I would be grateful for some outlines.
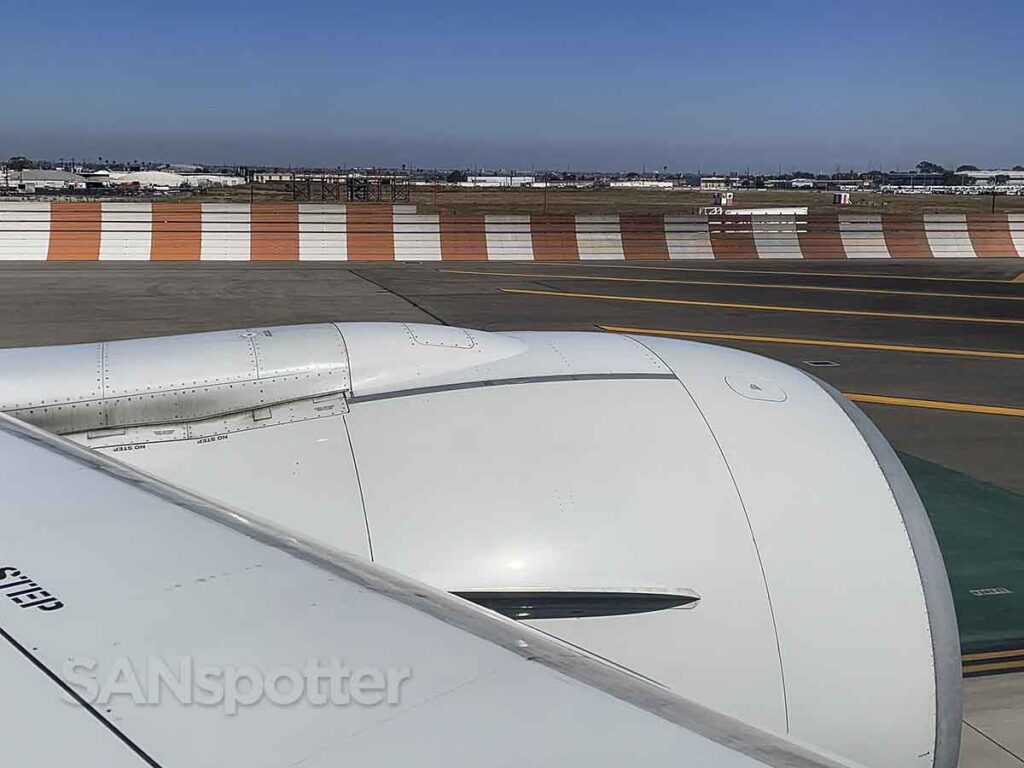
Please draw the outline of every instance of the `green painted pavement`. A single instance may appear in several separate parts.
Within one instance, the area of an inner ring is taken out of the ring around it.
[[[928,512],[942,551],[951,584],[964,653],[1024,645],[1024,497],[961,473],[907,454],[899,454],[915,484]],[[998,590],[994,593],[973,594],[972,590]]]

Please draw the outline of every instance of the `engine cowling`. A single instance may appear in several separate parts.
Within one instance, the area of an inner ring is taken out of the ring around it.
[[[897,457],[869,420],[841,395],[799,370],[748,353],[685,341],[591,333],[498,333],[405,324],[341,323],[221,332],[90,345],[0,351],[0,408],[200,492],[506,612],[715,709],[872,766],[954,766],[957,760],[960,721],[959,648],[947,577],[926,514]]]

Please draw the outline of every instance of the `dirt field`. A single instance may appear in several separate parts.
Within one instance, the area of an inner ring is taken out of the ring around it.
[[[621,189],[516,189],[500,190],[423,186],[411,187],[411,202],[423,212],[533,214],[604,213],[695,213],[700,207],[712,205],[712,192]],[[848,211],[900,213],[906,214],[939,212],[988,213],[992,212],[992,198],[987,196],[917,195],[887,195],[867,193],[854,193]],[[831,192],[787,191],[735,192],[734,207],[807,206],[811,212],[822,213],[836,210]],[[218,189],[178,199],[193,201],[240,202],[277,202],[292,201],[292,196],[284,186],[263,185],[250,191],[248,187]],[[1024,196],[998,196],[995,201],[996,212],[1024,212]],[[318,198],[318,190],[314,188],[314,198]]]

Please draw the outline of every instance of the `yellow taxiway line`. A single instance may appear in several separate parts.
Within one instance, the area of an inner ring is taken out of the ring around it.
[[[662,270],[688,272],[717,273],[734,273],[780,275],[802,275],[822,277],[903,280],[1003,284],[1018,282],[1024,282],[1024,273],[1014,278],[1005,278],[1001,279],[989,278],[954,277],[888,274],[884,273],[834,272],[776,269],[778,270],[762,269],[715,268],[665,266],[645,264],[630,264],[590,261],[584,262],[570,262],[574,265],[590,267],[647,270]],[[544,264],[544,262],[534,262],[534,264]]]
[[[968,653],[962,655],[962,670],[965,675],[982,672],[994,672],[1024,670],[1024,652],[1024,648],[1017,648],[997,651]]]
[[[955,402],[940,401],[912,398],[869,394],[844,392],[845,396],[854,402],[887,405],[977,414],[1017,417],[1024,417],[1024,408]]]
[[[602,330],[618,333],[630,333],[685,338],[766,343],[820,347],[848,348],[875,351],[901,352],[997,359],[1024,360],[1024,353],[936,347],[924,347],[905,345],[825,340],[820,339],[782,337],[695,331],[687,331],[628,327],[608,325],[598,325]]]
[[[1024,648],[986,652],[971,653],[963,654],[962,659],[965,662],[1007,658],[1019,656],[1024,656]]]
[[[863,344],[848,342],[834,342],[804,339],[788,339],[780,337],[767,337],[732,334],[659,330],[603,325],[598,325],[602,330],[620,333],[631,333],[693,338],[805,344],[811,346],[833,346],[901,351],[929,352],[940,354],[990,355],[1010,356],[1014,359],[1024,359],[1024,354],[1010,353],[987,353],[970,350],[944,350],[937,348],[923,348],[894,345]],[[903,397],[845,392],[845,396],[856,402],[990,415],[1024,417],[1024,408],[920,399]]]
[[[1018,670],[1024,670],[1024,660],[1016,660],[1018,661],[997,662],[984,664],[968,665],[963,665],[962,669],[964,673],[988,672]]]
[[[872,317],[901,319],[1008,325],[1024,325],[1024,319],[974,317],[888,312],[864,310],[850,310],[800,307],[783,305],[771,305],[645,297],[527,289],[501,288],[504,293],[555,297],[674,305],[785,312],[809,314]]]
[[[461,269],[438,269],[442,273],[535,279],[539,278],[552,279],[671,285],[778,289],[861,294],[871,294],[969,299],[1024,301],[1024,295],[1014,296],[1005,296],[986,294],[913,291],[867,288],[858,288],[777,283],[758,283],[727,281],[693,280],[680,280],[665,278],[636,278],[554,273],[505,272]]]

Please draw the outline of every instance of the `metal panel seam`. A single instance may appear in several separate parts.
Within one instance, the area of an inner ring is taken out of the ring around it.
[[[100,387],[101,399],[104,403],[107,399],[106,390],[107,363],[106,350],[106,342],[99,342],[100,362]],[[103,421],[105,425],[109,425],[110,418],[109,413],[109,407],[105,407]]]
[[[130,390],[121,394],[88,399],[41,401],[39,405],[26,404],[0,405],[6,411],[22,411],[32,409],[42,410],[68,404],[83,405],[103,402],[103,400],[117,400],[148,395],[174,395],[191,390],[194,391],[201,386],[208,390],[229,387],[261,386],[266,383],[283,381],[288,379],[301,380],[308,380],[325,375],[329,378],[335,373],[329,370],[326,374],[316,374],[312,372],[289,373],[276,375],[260,379],[248,379],[230,380],[215,384],[199,385],[182,385],[160,390]],[[329,389],[305,396],[322,396],[343,390]],[[215,415],[236,412],[230,409],[210,414]]]
[[[257,332],[250,328],[245,330],[243,333],[249,344],[253,360],[254,370],[254,375],[253,380],[258,382],[262,380],[262,375],[260,361],[260,353],[257,340]]]
[[[350,431],[347,424],[347,420],[344,414],[342,414],[342,427],[345,431],[355,475],[357,488],[360,496],[360,502],[363,513],[368,549],[369,559],[372,563],[374,559],[372,541],[371,528],[369,522],[365,496],[358,465],[358,461]]]
[[[161,764],[155,761],[146,751],[115,724],[112,719],[106,717],[58,674],[47,666],[22,643],[2,627],[0,627],[0,636],[5,640],[34,667],[41,672],[65,694],[73,700],[69,704],[76,704],[83,710],[92,716],[121,742],[125,746],[145,763],[153,768],[161,768]]]
[[[441,392],[511,385],[575,381],[616,380],[665,380],[678,378],[673,374],[640,373],[632,374],[557,374],[553,375],[484,380],[416,388],[352,397],[350,402],[354,404],[375,401],[432,394]]]
[[[785,669],[781,649],[781,644],[773,601],[761,554],[745,502],[729,461],[711,425],[696,399],[678,376],[673,374],[672,378],[676,379],[697,410],[709,431],[729,474],[730,480],[734,488],[746,521],[756,555],[763,582],[774,631],[779,665],[781,686],[783,694],[784,714],[787,734],[790,730],[790,720],[788,706],[788,696],[785,679]],[[629,336],[630,339],[646,349],[672,370],[662,358],[639,338]]]
[[[52,433],[83,446],[90,450],[99,451],[119,445],[163,445],[186,442],[200,437],[192,431],[205,422],[234,414],[219,414],[211,417],[182,422],[167,422],[144,424],[126,424],[124,429],[135,429],[173,425],[179,425],[187,429],[184,437],[171,437],[164,439],[135,439],[134,436],[110,435],[123,438],[120,442],[102,445],[90,446],[79,441],[80,437],[94,431],[90,428],[72,432]],[[286,422],[259,423],[216,434],[245,434],[292,424],[331,418],[342,415],[340,412],[290,420]],[[298,400],[286,401],[272,404],[280,406],[290,406],[307,401],[313,398],[303,398]],[[13,418],[22,419],[17,412],[1,412]]]
[[[345,393],[346,399],[351,399],[352,391],[352,375],[351,362],[347,345],[343,332],[337,323],[332,323],[329,324],[334,328],[338,335],[343,355],[346,384],[346,389]]]
[[[357,458],[351,433],[348,427],[346,415],[342,414],[341,422],[347,439],[362,510],[364,519],[369,558],[372,563],[374,559],[371,528],[368,517],[367,505]],[[352,385],[351,363],[344,334],[337,323],[331,323],[338,335],[343,354],[346,377],[346,389],[343,394],[344,398],[351,403]]]

